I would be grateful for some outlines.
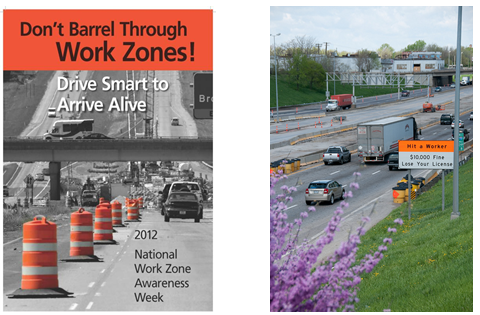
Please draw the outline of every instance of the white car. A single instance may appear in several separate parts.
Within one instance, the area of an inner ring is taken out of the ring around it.
[[[38,173],[37,175],[36,173],[35,180],[38,181],[44,181],[44,175],[42,173]]]
[[[461,120],[459,120],[459,128],[464,128],[465,126],[464,127],[464,122]],[[451,127],[453,130],[454,126],[454,122],[451,123]]]
[[[471,112],[470,115],[469,120],[473,120],[473,112]]]
[[[455,88],[455,83],[453,83],[449,86],[452,88]]]

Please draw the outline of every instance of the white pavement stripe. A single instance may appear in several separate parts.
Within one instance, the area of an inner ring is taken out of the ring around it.
[[[91,302],[87,305],[86,309],[88,310],[91,309],[92,305],[93,307],[93,302]]]
[[[70,310],[75,310],[78,305],[77,303],[73,303],[69,309]]]
[[[293,208],[299,205],[294,205],[285,209],[287,210]]]
[[[94,286],[95,282],[91,282],[88,286],[90,288]]]
[[[376,174],[380,172],[380,170],[377,171],[373,173],[372,174],[372,175]]]
[[[103,269],[100,273],[104,273],[106,270],[107,269]]]
[[[101,287],[105,287],[104,286],[106,283],[107,282],[103,282],[101,286]]]
[[[341,171],[337,171],[332,173],[329,175],[333,175],[340,172]]]

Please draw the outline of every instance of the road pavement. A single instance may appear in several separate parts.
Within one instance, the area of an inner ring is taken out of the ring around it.
[[[18,240],[4,247],[4,311],[66,311],[70,310],[113,311],[212,311],[213,291],[213,231],[212,227],[213,213],[211,209],[204,209],[204,219],[197,223],[192,219],[172,219],[167,223],[163,221],[163,216],[155,209],[142,210],[142,222],[131,223],[126,227],[114,228],[118,231],[112,235],[119,245],[94,245],[95,255],[105,260],[103,262],[81,263],[58,262],[59,287],[74,293],[72,298],[50,299],[10,299],[5,296],[21,287],[22,240]],[[58,259],[69,257],[69,224],[57,227]],[[176,281],[183,281],[183,284],[163,284],[171,287],[142,287],[149,281],[157,280]],[[164,252],[170,253],[161,258],[142,259],[137,255],[140,250],[147,252]],[[154,296],[162,296],[163,302],[136,301],[142,293]],[[136,231],[155,231],[156,239],[142,239]],[[155,272],[142,272],[136,269],[141,265],[155,266],[159,263],[161,274],[158,268],[153,268]],[[171,273],[175,269],[167,265],[182,266],[183,272]],[[170,254],[177,252],[175,257]]]

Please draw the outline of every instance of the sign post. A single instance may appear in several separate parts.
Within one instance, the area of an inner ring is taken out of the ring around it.
[[[422,140],[399,140],[399,169],[408,169],[408,186],[409,218],[410,220],[410,204],[411,184],[410,186],[411,169],[442,169],[442,183],[443,181],[443,169],[454,169],[454,141]],[[444,200],[445,196],[443,187],[442,192],[442,210],[444,207]]]

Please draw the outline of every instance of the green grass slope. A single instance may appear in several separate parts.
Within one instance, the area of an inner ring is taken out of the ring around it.
[[[397,232],[392,235],[393,242],[384,253],[384,257],[371,273],[363,276],[358,296],[360,300],[356,307],[356,311],[382,311],[387,308],[393,311],[426,311],[430,312],[447,311],[473,311],[473,158],[459,169],[459,192],[459,210],[461,214],[459,218],[451,220],[453,193],[453,172],[447,175],[445,181],[445,211],[442,212],[442,185],[441,180],[431,189],[412,202],[412,218],[408,221],[408,209],[406,203],[394,210],[389,216],[367,232],[362,239],[357,257],[362,257],[370,251],[375,251],[382,242],[384,238],[388,237],[387,228],[397,226]],[[398,227],[392,220],[402,216],[405,225]]]

